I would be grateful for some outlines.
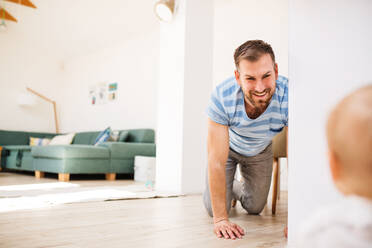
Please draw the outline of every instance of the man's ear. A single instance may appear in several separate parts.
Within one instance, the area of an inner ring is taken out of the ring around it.
[[[275,73],[275,77],[277,81],[278,78],[278,65],[279,64],[275,63],[274,67]]]
[[[341,175],[341,168],[340,163],[335,153],[331,150],[328,151],[328,156],[330,168],[331,173],[333,181],[336,182],[340,179]]]
[[[240,78],[240,74],[238,70],[235,70],[234,72],[236,80],[239,85],[240,87],[241,85]]]

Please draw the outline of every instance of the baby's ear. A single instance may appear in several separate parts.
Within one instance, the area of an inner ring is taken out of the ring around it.
[[[336,183],[340,178],[341,176],[341,167],[338,159],[334,151],[333,151],[329,149],[328,152],[328,156],[330,169],[333,181]]]

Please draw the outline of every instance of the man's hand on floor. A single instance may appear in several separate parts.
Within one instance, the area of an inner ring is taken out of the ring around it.
[[[227,220],[222,220],[214,224],[214,232],[217,236],[219,238],[231,239],[235,240],[237,238],[241,239],[244,235],[244,231],[241,227],[234,223],[230,222]]]

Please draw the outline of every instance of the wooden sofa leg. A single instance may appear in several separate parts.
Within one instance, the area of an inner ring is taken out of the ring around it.
[[[59,173],[58,176],[58,180],[64,182],[65,182],[69,181],[70,177],[70,174],[68,173]]]
[[[38,179],[43,178],[45,174],[44,173],[44,172],[39,171],[35,171],[35,177]]]
[[[106,176],[106,180],[114,181],[116,178],[116,173],[107,173]]]

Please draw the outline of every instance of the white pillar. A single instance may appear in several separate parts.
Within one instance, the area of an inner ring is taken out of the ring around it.
[[[372,30],[370,25],[372,21],[372,1],[362,0],[355,1],[343,0],[334,1],[328,0],[289,0],[289,149],[289,179],[288,184],[289,196],[288,201],[289,243],[292,243],[296,231],[304,220],[324,205],[332,203],[342,197],[336,190],[331,180],[327,158],[327,154],[325,130],[326,120],[331,107],[347,94],[372,80],[371,70],[372,66],[371,58]]]
[[[157,132],[157,160],[156,189],[162,191],[185,193],[201,193],[204,187],[204,181],[207,158],[206,148],[207,124],[205,110],[208,104],[212,87],[213,15],[213,0],[178,0],[176,4],[175,16],[172,23],[161,23],[159,78],[158,83]]]

